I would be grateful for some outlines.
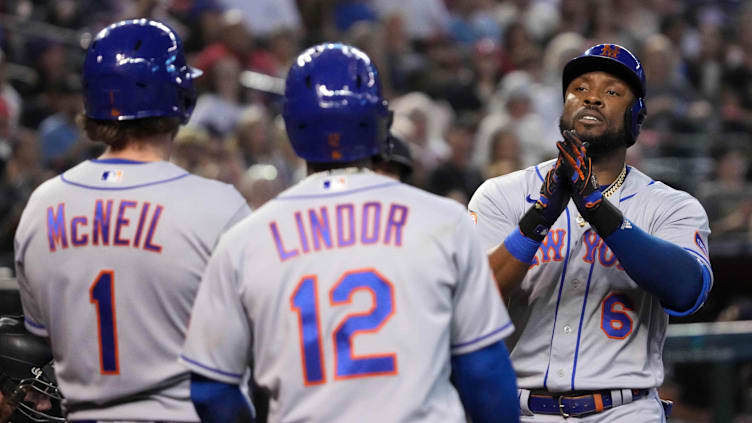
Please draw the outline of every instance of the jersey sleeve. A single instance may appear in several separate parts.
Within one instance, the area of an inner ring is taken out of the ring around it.
[[[668,205],[665,210],[657,215],[651,231],[654,236],[675,244],[685,249],[695,256],[702,265],[711,270],[709,258],[708,241],[710,230],[706,212],[698,200],[688,194],[681,192],[672,197],[664,204]]]
[[[519,221],[516,211],[508,197],[505,188],[510,180],[511,176],[506,179],[502,178],[490,179],[483,183],[474,194],[468,205],[468,209],[474,223],[484,251],[488,251],[500,244],[517,226]],[[517,187],[514,192],[520,191]]]
[[[490,270],[487,257],[483,251],[469,219],[461,218],[455,230],[454,244],[456,248],[455,257],[458,279],[453,299],[453,312],[451,332],[451,352],[455,355],[469,353],[499,341],[513,332],[514,328]]]
[[[14,242],[15,266],[16,278],[18,285],[24,313],[24,320],[27,330],[37,336],[48,337],[47,324],[39,305],[32,286],[26,276],[26,271],[25,252],[31,237],[28,230],[28,222],[30,211],[34,206],[33,197],[28,202],[26,208],[23,213],[16,232]]]
[[[232,250],[223,238],[207,265],[192,312],[187,335],[180,361],[192,371],[212,379],[228,383],[237,384],[241,382],[244,373],[250,364],[251,352],[251,326],[242,303],[237,275],[238,269],[234,266]]]
[[[691,254],[707,271],[710,276],[709,282],[704,289],[706,293],[712,288],[713,280],[713,273],[709,258],[708,239],[710,232],[708,219],[704,209],[697,199],[684,192],[676,192],[671,194],[661,206],[657,214],[651,227],[652,235],[679,246]],[[700,307],[701,303],[696,305],[691,311],[695,310]],[[678,314],[671,310],[666,310],[671,314]]]
[[[22,263],[16,262],[16,276],[19,288],[24,314],[24,322],[27,330],[35,335],[43,337],[48,337],[47,325],[39,307],[32,292],[32,288],[29,284],[25,276]]]

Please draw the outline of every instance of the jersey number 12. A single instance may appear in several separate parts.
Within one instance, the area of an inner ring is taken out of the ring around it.
[[[95,305],[97,314],[100,368],[101,374],[110,375],[115,375],[119,374],[118,348],[117,339],[117,328],[115,307],[114,284],[114,270],[102,270],[89,288],[90,302]]]
[[[347,314],[336,326],[331,336],[333,344],[335,369],[334,380],[394,374],[398,373],[396,353],[374,354],[366,356],[356,356],[353,351],[353,338],[360,333],[377,333],[386,323],[394,312],[394,289],[392,284],[374,269],[361,269],[345,272],[329,292],[329,302],[332,307],[350,304],[354,293],[359,290],[363,290],[371,294],[373,306],[368,312]],[[318,296],[318,282],[316,274],[302,277],[290,299],[290,307],[298,316],[300,343],[304,382],[306,386],[325,383],[326,380]]]

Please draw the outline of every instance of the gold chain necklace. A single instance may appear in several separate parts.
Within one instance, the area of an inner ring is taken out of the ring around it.
[[[603,191],[603,196],[608,198],[616,192],[620,188],[624,181],[626,176],[626,165],[620,173],[616,179],[607,189]]]
[[[623,184],[625,180],[626,176],[626,166],[624,166],[622,170],[614,182],[613,182],[603,191],[602,195],[607,198],[613,195]],[[576,221],[580,227],[584,227],[586,222],[584,218],[578,213]]]

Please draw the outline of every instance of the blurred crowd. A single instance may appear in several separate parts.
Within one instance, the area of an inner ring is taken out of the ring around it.
[[[79,75],[86,47],[100,29],[119,19],[148,17],[165,21],[182,35],[191,64],[205,71],[198,83],[199,98],[190,123],[178,133],[172,160],[189,171],[234,184],[254,209],[306,175],[304,168],[289,146],[280,114],[284,74],[299,51],[322,41],[341,41],[361,47],[379,66],[385,94],[395,114],[392,133],[405,142],[413,161],[409,183],[465,203],[484,179],[520,169],[554,157],[562,102],[561,71],[565,63],[594,43],[620,43],[639,55],[647,74],[647,118],[637,144],[628,150],[628,162],[658,180],[698,196],[708,212],[712,228],[711,251],[715,254],[750,255],[752,243],[752,1],[738,0],[53,0],[5,0],[0,3],[0,268],[12,266],[13,234],[30,192],[45,180],[102,151],[104,147],[87,139],[75,122],[83,106]]]
[[[79,75],[86,46],[101,28],[123,18],[149,17],[167,22],[182,35],[191,64],[205,71],[198,83],[199,98],[192,119],[177,137],[172,160],[187,170],[236,185],[254,209],[305,175],[302,164],[289,147],[280,114],[284,74],[299,51],[320,41],[343,41],[361,47],[377,63],[395,118],[391,131],[408,144],[414,162],[410,183],[465,203],[485,178],[508,173],[554,157],[562,102],[561,71],[564,63],[594,43],[617,42],[636,52],[646,69],[648,116],[637,145],[628,150],[628,161],[653,177],[697,196],[707,208],[713,232],[710,249],[731,252],[752,246],[752,186],[750,182],[752,119],[752,24],[752,1],[648,0],[74,0],[4,0],[0,8],[0,266],[12,264],[12,237],[21,211],[31,191],[44,180],[103,150],[86,138],[75,122],[83,104]]]

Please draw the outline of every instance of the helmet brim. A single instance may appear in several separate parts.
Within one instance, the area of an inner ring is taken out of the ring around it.
[[[636,97],[645,98],[645,92],[642,83],[635,73],[620,61],[606,56],[582,56],[574,59],[567,63],[563,72],[563,94],[565,94],[570,83],[579,76],[589,72],[602,71],[613,75],[627,83]]]

